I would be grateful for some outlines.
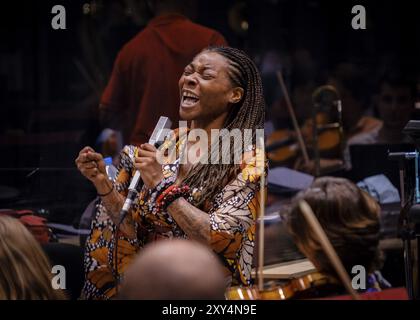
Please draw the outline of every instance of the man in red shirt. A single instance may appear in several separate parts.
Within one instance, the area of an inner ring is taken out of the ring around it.
[[[194,23],[181,14],[183,1],[165,0],[154,0],[156,17],[149,22],[145,29],[139,33],[122,48],[117,57],[110,80],[102,96],[100,106],[100,116],[102,124],[123,130],[124,142],[136,145],[147,142],[160,116],[168,116],[174,123],[179,121],[179,100],[178,81],[185,67],[203,48],[214,45],[227,45],[223,36],[216,31]]]

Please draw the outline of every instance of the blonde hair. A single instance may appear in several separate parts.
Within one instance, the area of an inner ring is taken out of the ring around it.
[[[36,300],[61,299],[65,298],[64,293],[60,290],[53,290],[51,282],[51,267],[48,259],[37,241],[23,224],[18,220],[14,218],[6,216],[0,216],[0,300],[21,300],[25,299]]]

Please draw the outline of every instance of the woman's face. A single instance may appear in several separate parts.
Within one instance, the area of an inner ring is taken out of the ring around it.
[[[208,123],[216,119],[225,119],[231,106],[240,101],[243,95],[243,89],[239,87],[234,87],[229,79],[228,70],[228,62],[226,58],[216,52],[204,51],[195,57],[193,61],[185,68],[184,72],[179,81],[180,99],[180,115],[181,119],[190,121],[191,120]]]

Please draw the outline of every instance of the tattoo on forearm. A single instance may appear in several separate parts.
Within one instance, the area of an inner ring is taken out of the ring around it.
[[[205,212],[197,208],[191,204],[183,198],[179,198],[169,205],[168,211],[175,220],[182,230],[186,233],[189,238],[208,244],[210,240],[210,219],[208,213]]]
[[[103,205],[104,205],[107,211],[108,216],[110,217],[114,224],[118,224],[120,220],[120,212],[123,206],[125,199],[121,194],[114,190],[112,193],[102,198]],[[134,222],[130,214],[127,214],[124,220],[120,226],[120,230],[128,237],[132,238],[136,237],[136,234]]]

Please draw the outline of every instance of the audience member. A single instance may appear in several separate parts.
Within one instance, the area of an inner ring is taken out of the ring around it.
[[[0,216],[0,257],[1,261],[0,276],[0,300],[38,300],[63,299],[66,298],[60,289],[55,290],[52,285],[52,269],[50,264],[40,245],[32,235],[19,220],[6,216]]]
[[[128,300],[151,299],[224,299],[224,294],[227,282],[225,275],[223,273],[220,262],[210,249],[199,243],[188,240],[163,240],[148,245],[139,255],[126,272],[122,285],[119,298]]]

